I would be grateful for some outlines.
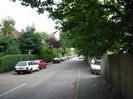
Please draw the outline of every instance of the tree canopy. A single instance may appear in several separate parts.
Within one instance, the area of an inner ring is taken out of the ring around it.
[[[49,36],[45,39],[45,40],[50,47],[55,48],[60,48],[60,41],[55,38],[55,37],[51,35]]]
[[[39,13],[43,13],[46,10],[50,12],[50,17],[58,21],[59,25],[59,29],[66,34],[67,38],[71,45],[83,52],[83,54],[88,54],[92,56],[100,56],[104,54],[108,50],[110,50],[114,52],[129,52],[133,55],[133,19],[132,21],[133,13],[133,0],[64,0],[61,2],[56,3],[52,0],[47,0],[43,1],[39,0],[32,0],[34,1],[28,0],[21,0],[22,5],[30,6],[34,8],[37,8]],[[52,5],[54,5],[53,9]]]
[[[40,52],[41,46],[41,40],[42,40],[39,34],[36,33],[34,28],[33,27],[29,27],[26,32],[23,33],[19,39],[19,42],[20,48],[23,53],[27,53],[30,52],[35,54]]]
[[[14,30],[14,28],[15,22],[12,18],[8,17],[2,20],[2,22],[3,30],[2,28],[3,35],[7,37],[11,36],[11,34]]]
[[[122,43],[121,41],[123,38],[122,24],[121,23],[119,20],[121,19],[114,14],[113,14],[107,10],[104,10],[99,4],[98,0],[97,1],[93,1],[89,0],[88,1],[84,0],[81,1],[83,2],[72,2],[70,3],[69,1],[63,2],[57,6],[57,10],[56,8],[51,14],[51,17],[54,19],[59,21],[61,25],[61,27],[60,27],[63,32],[66,33],[67,38],[71,41],[71,43],[75,48],[80,49],[83,53],[84,54],[88,54],[91,56],[100,56],[104,54],[107,50],[112,50],[110,49],[116,50],[120,50],[118,49],[122,47]]]

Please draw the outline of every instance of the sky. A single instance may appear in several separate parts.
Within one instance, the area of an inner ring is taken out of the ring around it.
[[[36,10],[37,9],[33,9],[29,7],[22,6],[20,2],[16,2],[14,3],[9,1],[11,0],[0,0],[0,23],[1,21],[1,20],[7,17],[10,17],[14,19],[15,21],[15,27],[18,31],[22,31],[21,30],[26,28],[26,26],[30,26],[35,25],[35,26],[37,30],[37,31],[51,33],[55,32],[56,30],[54,29],[55,23],[53,20],[48,18],[48,13],[44,12],[46,13],[39,15]]]

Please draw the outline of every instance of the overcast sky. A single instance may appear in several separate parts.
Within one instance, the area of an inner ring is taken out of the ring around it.
[[[16,2],[14,3],[9,1],[11,0],[0,0],[0,21],[4,18],[8,17],[8,16],[14,19],[15,21],[15,28],[19,31],[21,31],[21,29],[25,29],[26,26],[34,24],[37,30],[40,31],[48,32],[50,33],[55,31],[54,26],[55,25],[54,22],[54,20],[53,22],[51,18],[50,20],[47,16],[48,14],[46,13],[39,15],[36,11],[35,9],[31,9],[30,7],[26,7],[21,5],[20,2]]]

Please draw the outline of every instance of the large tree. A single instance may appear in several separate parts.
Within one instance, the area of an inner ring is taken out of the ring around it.
[[[2,24],[3,28],[2,29],[3,35],[7,37],[12,36],[12,31],[13,33],[14,29],[15,22],[12,18],[8,17],[2,20]]]
[[[62,2],[56,4],[51,0],[41,1],[43,0],[33,0],[35,1],[27,0],[21,0],[22,4],[24,5],[38,8],[38,13],[42,13],[46,10],[52,13],[51,15],[54,19],[59,20],[60,23],[62,27],[60,28],[64,31],[68,33],[70,38],[73,38],[72,41],[75,42],[75,46],[79,48],[81,48],[85,50],[89,50],[89,53],[93,55],[99,54],[100,55],[104,53],[108,50],[116,50],[118,51],[123,48],[123,51],[125,51],[129,52],[133,54],[133,23],[132,19],[133,15],[133,0],[62,0]],[[58,7],[54,7],[52,11],[51,5],[55,5]],[[100,53],[97,52],[99,51]]]
[[[38,54],[40,51],[41,47],[41,43],[42,41],[40,35],[38,34],[33,30],[36,30],[32,28],[34,27],[29,27],[31,28],[28,28],[26,32],[23,33],[19,39],[20,48],[23,53],[29,53]]]
[[[121,23],[119,22],[119,18],[113,18],[113,20],[111,16],[109,19],[109,15],[112,14],[113,17],[113,15],[112,13],[106,10],[105,10],[100,6],[98,1],[91,1],[82,0],[82,2],[74,2],[70,3],[69,1],[63,2],[57,6],[57,10],[56,8],[51,15],[52,18],[59,21],[60,22],[62,31],[66,33],[67,37],[71,42],[72,45],[73,43],[73,46],[79,49],[82,49],[83,54],[88,54],[92,56],[100,56],[107,51],[107,50],[112,48],[119,43],[120,43],[120,47],[118,48],[122,47],[121,40],[123,37],[123,33],[121,30]],[[116,46],[115,49],[119,47],[117,46]]]

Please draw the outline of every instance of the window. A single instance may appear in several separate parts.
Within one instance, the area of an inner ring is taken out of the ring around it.
[[[20,61],[22,62],[18,62],[16,66],[26,66],[27,64],[27,62],[25,61]]]

